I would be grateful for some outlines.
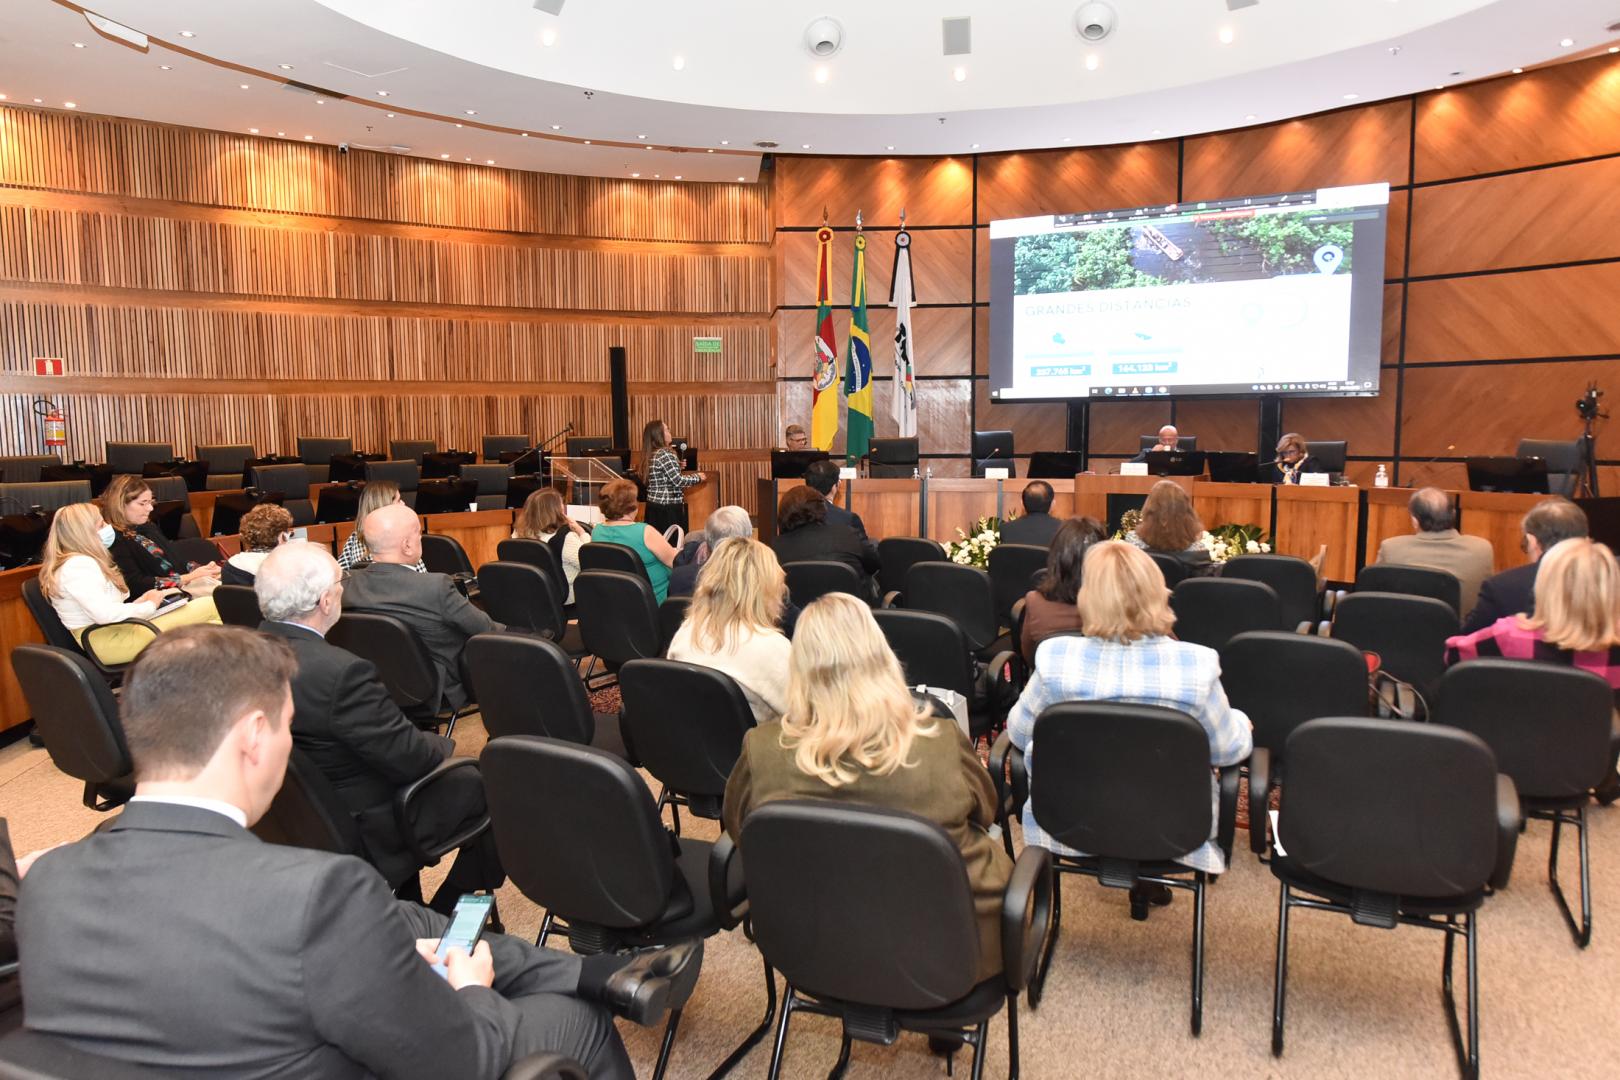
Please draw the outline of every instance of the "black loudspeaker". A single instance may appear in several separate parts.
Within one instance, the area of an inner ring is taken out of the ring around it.
[[[611,406],[612,440],[615,447],[639,446],[639,441],[632,443],[630,434],[627,380],[627,350],[621,346],[612,346],[610,350]]]

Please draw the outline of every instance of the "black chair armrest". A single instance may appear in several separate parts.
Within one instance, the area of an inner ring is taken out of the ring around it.
[[[1523,818],[1516,788],[1511,778],[1504,774],[1497,775],[1497,862],[1488,883],[1495,889],[1505,888],[1510,880],[1518,839]]]
[[[586,1070],[575,1061],[562,1055],[546,1052],[539,1052],[525,1057],[513,1063],[502,1075],[502,1080],[589,1080]]]
[[[1011,742],[1009,735],[1004,729],[994,741],[990,749],[987,767],[996,793],[997,805],[997,823],[1005,830],[1008,826],[1008,818],[1021,813],[1021,804],[1013,805],[1011,782],[1007,774],[1009,756],[1018,752]]]
[[[718,839],[711,847],[708,868],[710,896],[716,912],[721,917],[723,929],[731,929],[740,923],[747,912],[748,905],[740,854],[729,834],[722,831]]]
[[[1218,771],[1218,782],[1219,796],[1216,841],[1230,863],[1235,831],[1241,765],[1221,767]]]
[[[1021,691],[1018,682],[1018,656],[1013,650],[1003,650],[993,655],[986,668],[986,689],[992,714],[997,725],[1004,724],[1006,717],[1014,706]]]
[[[1053,875],[1051,853],[1044,848],[1032,846],[1025,848],[1018,857],[1004,894],[1002,913],[1002,944],[1004,973],[1009,988],[1016,992],[1028,985],[1050,929],[1053,911]]]
[[[1249,842],[1250,850],[1257,855],[1264,855],[1267,848],[1271,776],[1270,749],[1258,746],[1253,749],[1249,762],[1248,796]]]
[[[150,631],[154,638],[162,633],[162,629],[149,620],[134,618],[130,618],[113,623],[99,624],[86,627],[81,634],[79,643],[82,650],[97,668],[108,674],[113,674],[121,671],[128,666],[128,662],[120,664],[110,663],[102,660],[95,652],[92,642],[96,634],[110,627],[121,626],[140,626]]]
[[[396,825],[410,852],[424,865],[433,865],[445,854],[460,847],[489,829],[490,821],[487,813],[480,816],[467,828],[431,847],[424,846],[412,823],[411,813],[418,799],[446,776],[463,769],[479,767],[476,758],[454,757],[445,760],[418,779],[397,792],[394,801]]]

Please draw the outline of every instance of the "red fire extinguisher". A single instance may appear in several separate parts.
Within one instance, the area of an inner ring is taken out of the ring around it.
[[[34,404],[35,411],[42,417],[43,441],[46,448],[60,448],[66,445],[66,425],[65,416],[61,408],[49,399],[40,398]]]

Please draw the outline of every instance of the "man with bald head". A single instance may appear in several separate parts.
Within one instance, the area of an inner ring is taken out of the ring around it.
[[[367,856],[393,889],[409,882],[422,866],[399,829],[394,808],[395,793],[431,772],[456,751],[451,739],[421,730],[401,713],[370,662],[326,642],[325,635],[340,617],[345,588],[337,561],[322,546],[294,541],[277,547],[259,568],[254,587],[264,618],[260,630],[285,641],[292,648],[298,667],[292,679],[294,744],[326,777],[361,829]],[[421,793],[414,822],[421,846],[433,847],[472,824],[486,812],[483,786],[476,767],[451,770]],[[504,879],[490,833],[485,833],[460,853],[430,906],[448,914],[462,893],[498,887]]]
[[[1150,453],[1165,452],[1170,452],[1178,449],[1179,437],[1178,429],[1173,425],[1167,424],[1159,429],[1157,443],[1150,448],[1143,450],[1131,460],[1136,461],[1146,461],[1146,455]]]
[[[471,700],[463,681],[460,660],[466,641],[476,634],[503,629],[502,625],[471,604],[446,574],[416,572],[411,567],[421,559],[421,522],[414,510],[400,502],[374,510],[364,518],[363,533],[373,561],[368,567],[352,571],[343,589],[343,609],[371,611],[396,616],[418,634],[441,673],[444,698],[451,707],[460,708]]]
[[[1408,501],[1414,533],[1408,536],[1390,537],[1381,543],[1376,560],[1378,564],[1416,566],[1448,572],[1458,578],[1460,585],[1460,615],[1466,618],[1475,606],[1482,582],[1494,572],[1494,552],[1490,542],[1480,537],[1461,535],[1455,527],[1456,518],[1451,495],[1438,488],[1426,487],[1415,492]]]

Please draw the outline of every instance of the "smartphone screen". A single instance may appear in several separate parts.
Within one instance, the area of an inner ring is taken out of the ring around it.
[[[450,948],[458,948],[470,955],[488,923],[494,900],[493,896],[466,894],[460,898],[449,923],[435,951],[438,962],[434,964],[434,970],[442,976],[448,976],[443,962]]]

